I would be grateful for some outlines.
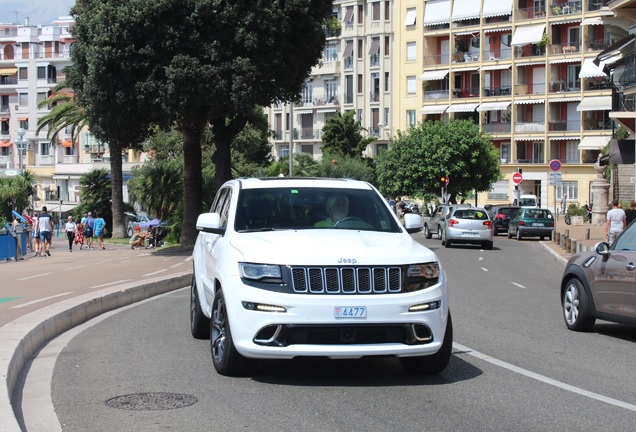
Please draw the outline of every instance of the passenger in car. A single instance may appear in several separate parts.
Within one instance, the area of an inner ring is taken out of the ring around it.
[[[327,219],[319,221],[314,225],[317,227],[332,227],[341,220],[347,218],[349,201],[345,195],[339,194],[335,194],[330,196],[327,200],[325,208],[329,216]]]

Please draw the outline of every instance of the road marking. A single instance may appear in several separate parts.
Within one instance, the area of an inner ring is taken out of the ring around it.
[[[173,265],[168,268],[173,268],[178,267],[184,264],[184,262],[180,262],[178,263]]]
[[[6,298],[0,298],[0,303],[3,303],[8,302],[22,298],[23,297],[8,297]]]
[[[482,261],[483,259],[483,257],[479,257],[479,261]]]
[[[486,272],[490,271],[486,268],[482,268],[484,267],[480,268],[485,272]]]
[[[107,260],[101,261],[94,264],[95,265],[97,265],[107,263],[112,261],[114,260],[109,259]]]
[[[84,265],[80,265],[82,266],[78,266],[65,269],[65,271],[69,271],[78,269],[87,267]]]
[[[525,289],[526,287],[520,284],[513,282],[512,283],[512,284],[520,288],[524,288]]]
[[[184,261],[185,262],[191,261],[193,259],[192,256],[193,255],[188,256]]]
[[[579,388],[530,371],[511,364],[479,352],[457,343],[453,343],[453,347],[467,354],[508,370],[519,374],[573,393],[593,399],[636,412],[636,405],[631,404]]]
[[[17,279],[17,280],[21,281],[23,280],[27,280],[31,279],[45,276],[53,274],[53,272],[46,272],[48,273],[44,273],[36,275],[26,277]]]
[[[52,299],[59,297],[69,295],[74,293],[72,292],[65,292],[67,293],[63,293],[48,297],[44,298],[42,298],[29,302],[14,306],[11,307],[12,309],[25,307],[34,304]]]
[[[124,280],[121,280],[104,284],[88,287],[90,288],[88,289],[92,289],[104,287],[108,286],[122,283],[132,281],[132,279],[128,279]]]
[[[143,277],[147,276],[151,276],[157,274],[167,271],[169,269],[161,269],[163,270],[159,270],[151,273],[144,274],[142,275]]]

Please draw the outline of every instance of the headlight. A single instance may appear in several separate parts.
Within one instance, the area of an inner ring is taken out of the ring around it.
[[[244,263],[239,263],[239,270],[241,278],[253,280],[268,280],[272,282],[280,282],[282,278],[282,274],[280,266],[276,265]]]
[[[431,263],[415,264],[407,266],[406,277],[405,292],[411,292],[425,289],[438,284],[440,275],[440,268],[438,262],[429,262]]]

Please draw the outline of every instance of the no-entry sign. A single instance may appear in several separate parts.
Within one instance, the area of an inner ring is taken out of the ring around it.
[[[513,173],[512,178],[513,182],[518,185],[519,184],[522,182],[523,178],[522,179],[522,174],[518,172],[514,172],[516,173]]]

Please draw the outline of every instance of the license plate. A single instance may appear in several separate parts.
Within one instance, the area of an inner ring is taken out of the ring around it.
[[[532,226],[535,227],[542,227],[545,225],[542,223],[532,223]]]
[[[357,306],[353,307],[334,307],[334,318],[350,318],[365,319],[367,316],[367,310],[365,306]]]
[[[475,232],[464,232],[463,231],[462,236],[472,237],[476,237],[480,235],[479,234]]]

